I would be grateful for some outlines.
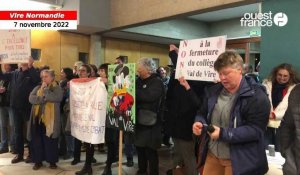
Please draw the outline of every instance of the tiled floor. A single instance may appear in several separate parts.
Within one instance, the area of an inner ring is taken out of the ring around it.
[[[83,166],[84,162],[82,162],[75,166],[69,165],[72,159],[66,160],[60,160],[58,164],[58,169],[54,170],[47,168],[48,164],[44,163],[44,165],[41,169],[36,171],[32,170],[32,164],[27,164],[23,162],[16,164],[11,164],[11,159],[15,156],[9,153],[0,154],[0,175],[74,175],[76,171],[80,170]],[[159,150],[160,171],[160,175],[165,175],[166,170],[170,168],[172,163],[171,150],[165,147],[164,147]],[[93,165],[93,175],[101,175],[105,165],[106,155],[105,153],[100,153],[96,151],[95,154],[95,158],[97,159],[97,163]],[[135,175],[137,168],[137,159],[135,155],[134,159],[135,165],[131,168],[126,167],[126,165],[122,165],[122,175]],[[269,164],[270,170],[266,175],[282,175],[281,170],[277,167]],[[113,175],[118,175],[118,164],[113,164]],[[83,151],[81,160],[85,160],[85,154]],[[125,163],[126,158],[124,158],[123,164]]]
[[[0,175],[74,175],[76,170],[77,171],[83,167],[85,158],[85,152],[82,152],[81,158],[82,162],[74,166],[73,167],[70,163],[73,159],[65,160],[60,159],[58,165],[58,169],[54,170],[48,168],[49,164],[45,163],[44,162],[44,166],[40,169],[36,171],[32,170],[33,164],[27,164],[23,162],[16,164],[11,164],[11,159],[15,156],[10,153],[0,154]],[[171,158],[170,149],[164,147],[159,150],[160,158],[160,174],[164,174],[171,165]],[[93,175],[101,175],[104,168],[105,167],[106,155],[105,153],[100,153],[97,151],[95,151],[95,158],[97,159],[97,163],[93,165]],[[135,161],[134,167],[129,168],[125,166],[126,161],[126,157],[123,158],[122,175],[135,175],[137,168],[137,156],[134,156],[134,163]],[[112,169],[113,175],[118,175],[118,163],[114,164]]]

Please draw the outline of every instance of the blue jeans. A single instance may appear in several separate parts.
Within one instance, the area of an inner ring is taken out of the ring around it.
[[[8,149],[8,142],[9,142],[12,149],[14,149],[15,143],[14,123],[11,107],[0,107],[0,121],[1,127],[0,125],[1,135],[1,141],[0,150],[7,149]],[[10,139],[8,139],[8,132],[10,132]],[[10,131],[8,131],[9,127],[7,126],[10,126]]]

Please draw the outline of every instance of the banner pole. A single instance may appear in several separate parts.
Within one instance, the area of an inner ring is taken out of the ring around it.
[[[123,149],[123,132],[121,129],[119,132],[119,164],[118,171],[118,175],[122,175],[122,163],[123,157],[122,157],[123,155],[123,151],[122,153]]]

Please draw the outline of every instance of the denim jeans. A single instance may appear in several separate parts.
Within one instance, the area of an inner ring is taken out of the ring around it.
[[[0,107],[0,121],[1,141],[0,150],[4,149],[8,149],[8,142],[13,150],[14,149],[15,143],[14,125],[14,119],[13,121],[12,111],[10,107]],[[8,134],[9,136],[8,131],[10,134],[10,138],[9,138]]]

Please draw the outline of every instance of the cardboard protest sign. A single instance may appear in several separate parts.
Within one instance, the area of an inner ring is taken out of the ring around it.
[[[103,82],[100,81],[100,77],[96,79],[90,78],[73,79],[70,84],[70,111],[71,131],[71,135],[84,142],[95,144],[104,143],[106,114],[107,94],[106,88]]]
[[[0,30],[0,62],[1,64],[20,63],[28,63],[28,60],[31,55],[31,47],[30,42],[31,44],[30,30]]]
[[[214,63],[215,61],[221,53],[225,52],[226,42],[226,36],[220,36],[216,37],[206,38],[190,40],[185,40],[180,42],[180,46],[178,54],[178,59],[176,67],[176,75],[175,75],[177,79],[183,76],[187,80],[210,81],[217,81],[219,78],[217,73],[214,69]]]
[[[135,78],[136,80],[135,73],[135,64],[121,64],[119,65],[109,65],[108,70],[108,80],[109,84],[108,89],[108,94],[107,113],[108,111],[107,120],[107,127],[117,128],[126,132],[134,132],[135,118]]]

